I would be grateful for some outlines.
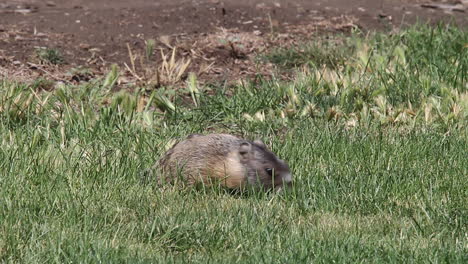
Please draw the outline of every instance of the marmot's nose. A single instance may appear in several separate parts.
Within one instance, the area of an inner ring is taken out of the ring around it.
[[[284,174],[282,178],[283,182],[283,184],[287,185],[291,185],[292,181],[292,177],[291,173],[288,173]]]

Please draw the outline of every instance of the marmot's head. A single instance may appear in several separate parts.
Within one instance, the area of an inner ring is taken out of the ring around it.
[[[245,141],[240,143],[239,150],[239,154],[241,162],[245,167],[249,184],[257,185],[261,185],[267,188],[280,188],[284,186],[290,186],[292,182],[292,175],[288,166],[284,161],[280,159],[273,153],[269,150],[263,142],[259,140],[252,141],[254,142]]]

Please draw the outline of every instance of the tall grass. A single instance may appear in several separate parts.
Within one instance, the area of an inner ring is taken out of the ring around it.
[[[168,87],[149,94],[143,89],[130,92],[110,93],[109,80],[118,75],[116,68],[105,80],[95,80],[83,86],[62,86],[50,91],[41,91],[34,86],[3,81],[0,85],[0,256],[1,262],[24,263],[48,262],[65,263],[125,262],[138,263],[232,263],[429,262],[464,263],[467,259],[467,237],[468,171],[466,123],[467,119],[467,33],[454,27],[417,27],[393,36],[375,35],[364,38],[355,36],[343,40],[350,49],[344,64],[331,67],[312,57],[300,71],[295,81],[264,80],[235,87],[212,87],[214,95],[203,94],[209,87],[199,87],[192,75],[186,92],[175,93]],[[223,189],[160,188],[142,180],[141,173],[153,165],[169,140],[195,132],[209,133],[213,131],[230,132],[250,138],[261,137],[281,157],[289,162],[296,181],[291,190],[281,193],[257,193],[233,194]]]

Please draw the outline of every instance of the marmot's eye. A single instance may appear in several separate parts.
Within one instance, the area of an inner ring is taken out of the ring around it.
[[[266,168],[265,170],[268,175],[271,176],[272,176],[273,172],[273,169],[271,168]]]

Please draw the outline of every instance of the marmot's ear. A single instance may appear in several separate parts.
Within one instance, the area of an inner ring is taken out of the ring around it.
[[[240,154],[242,158],[248,158],[249,154],[251,150],[251,144],[247,142],[242,142],[240,145],[239,150],[239,154]]]
[[[261,147],[267,148],[266,147],[266,146],[263,141],[259,140],[261,139],[257,139],[253,141],[253,143]]]

